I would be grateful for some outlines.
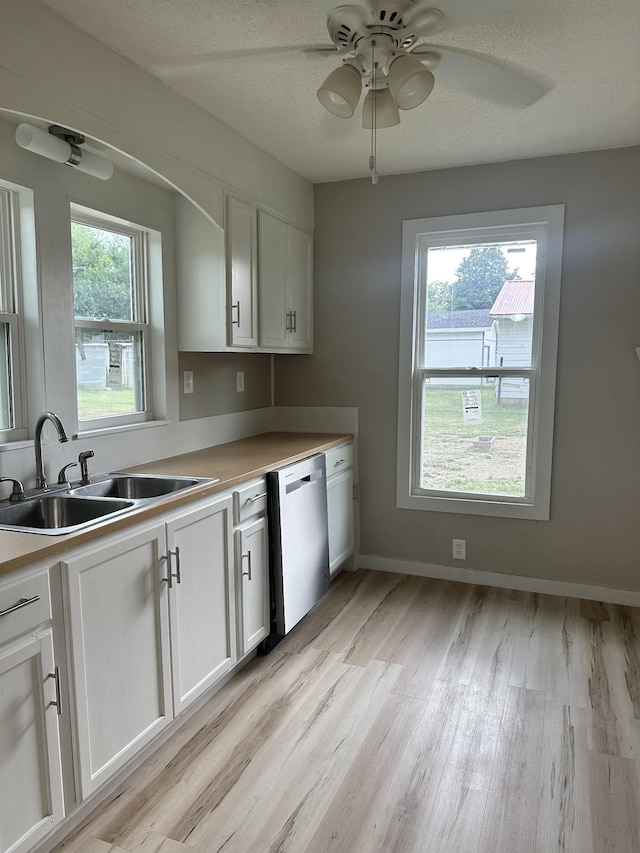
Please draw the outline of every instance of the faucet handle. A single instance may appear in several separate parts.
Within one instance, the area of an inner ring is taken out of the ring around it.
[[[57,477],[57,481],[58,485],[65,485],[69,483],[69,481],[66,473],[69,468],[77,466],[78,463],[72,462],[64,466],[59,472]]]
[[[89,478],[87,460],[95,456],[94,450],[80,452],[78,459],[81,471],[81,485],[90,485],[91,481]]]
[[[12,493],[9,499],[11,503],[12,502],[17,502],[25,500],[24,488],[20,480],[14,478],[6,477],[0,477],[0,482],[6,481],[13,483],[13,488]]]

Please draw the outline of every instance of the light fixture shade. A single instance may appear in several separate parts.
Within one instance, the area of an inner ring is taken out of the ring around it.
[[[26,123],[22,123],[16,129],[15,138],[18,145],[22,148],[59,163],[66,163],[85,173],[102,180],[108,180],[112,175],[114,170],[113,163],[107,159],[76,147],[72,150],[71,145],[63,139],[50,133],[41,130]]]
[[[389,68],[388,77],[390,93],[399,108],[405,110],[413,109],[423,102],[429,95],[433,88],[435,80],[434,75],[415,57],[405,54],[401,54],[394,59]]]
[[[380,90],[370,90],[367,94],[363,104],[362,127],[366,129],[371,129],[373,125],[373,105],[375,100],[376,110],[376,128],[380,129],[397,125],[400,123],[400,119],[398,107],[391,95],[388,87]]]
[[[352,116],[359,101],[362,88],[362,81],[360,72],[353,65],[346,63],[331,72],[317,92],[320,103],[331,113],[336,116],[348,118]]]

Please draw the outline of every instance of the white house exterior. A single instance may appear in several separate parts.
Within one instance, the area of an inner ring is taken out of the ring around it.
[[[428,313],[425,343],[427,360],[430,367],[481,367],[495,364],[496,350],[496,339],[493,322],[488,309],[475,309],[455,311],[433,311]],[[431,378],[431,384],[444,384],[448,385],[463,384],[480,384],[481,380],[477,378],[463,380],[450,378],[437,379]]]
[[[511,280],[505,282],[489,312],[494,324],[496,336],[496,365],[510,367],[529,367],[531,363],[534,300],[535,284],[534,280]],[[528,380],[513,377],[497,383],[496,393],[501,401],[528,399]]]

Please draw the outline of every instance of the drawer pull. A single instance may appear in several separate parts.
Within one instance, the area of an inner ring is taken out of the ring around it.
[[[247,498],[245,502],[254,502],[263,498],[267,496],[267,492],[263,493],[257,494],[252,497]]]
[[[57,665],[54,672],[48,674],[47,678],[55,678],[55,701],[50,702],[48,706],[55,706],[57,710],[57,714],[59,717],[62,713],[62,708],[60,684],[60,669]]]
[[[336,467],[340,465],[345,463],[346,460],[344,459],[339,459],[334,463],[334,467]]]
[[[30,598],[22,598],[14,605],[0,612],[0,617],[7,615],[40,600],[39,594]]]

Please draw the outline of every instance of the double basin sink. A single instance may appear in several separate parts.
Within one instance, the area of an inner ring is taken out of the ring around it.
[[[28,497],[21,501],[13,503],[7,502],[0,503],[0,529],[51,535],[61,535],[97,526],[160,498],[204,484],[217,482],[216,478],[207,478],[130,474],[111,474],[98,478],[86,485],[61,487],[52,487],[51,491]]]

